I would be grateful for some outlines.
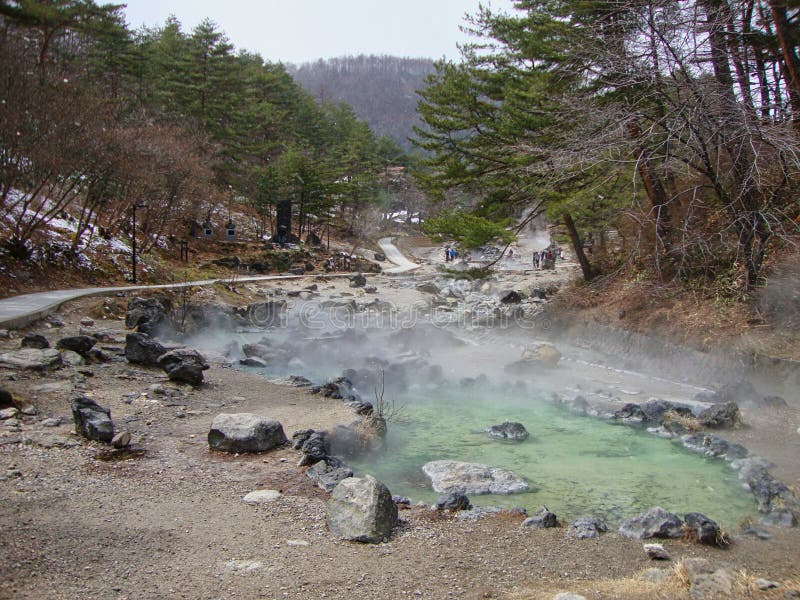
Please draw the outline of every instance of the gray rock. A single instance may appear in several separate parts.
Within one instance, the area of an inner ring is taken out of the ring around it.
[[[287,440],[282,426],[279,422],[271,420],[261,416],[249,413],[238,413],[232,414],[222,413],[215,417],[208,435],[210,449],[233,453],[243,452],[242,453],[265,452],[285,444]]]
[[[687,527],[691,528],[698,541],[703,544],[712,545],[718,545],[723,542],[723,537],[722,532],[717,523],[711,519],[700,513],[692,512],[684,515],[684,519]]]
[[[397,508],[389,491],[384,484],[367,474],[364,478],[351,477],[343,480],[336,486],[328,503],[328,527],[333,535],[346,540],[371,543],[378,543],[389,537],[397,523]]]
[[[524,527],[539,528],[552,528],[558,526],[557,516],[552,512],[548,510],[546,506],[542,506],[537,509],[532,516],[524,520],[522,524]]]
[[[711,428],[729,428],[737,426],[741,421],[741,415],[738,406],[735,402],[726,402],[719,404],[715,404],[705,410],[698,415],[698,420],[703,426]]]
[[[754,581],[755,585],[757,586],[759,590],[764,591],[771,589],[774,589],[780,587],[779,583],[769,580],[764,579],[760,578]]]
[[[135,329],[139,332],[151,335],[156,335],[170,328],[170,323],[167,311],[163,304],[157,298],[151,298],[145,299],[136,297],[129,300],[126,315],[125,324],[128,329]]]
[[[441,493],[459,492],[469,495],[494,494],[509,494],[529,490],[529,485],[513,472],[498,468],[480,464],[445,460],[427,462],[422,468],[423,473],[430,479],[434,491]]]
[[[16,407],[13,397],[11,393],[4,389],[0,388],[0,409],[12,407]]]
[[[167,352],[167,349],[160,343],[147,334],[138,332],[126,334],[125,355],[127,360],[132,363],[150,366],[159,366],[158,359]]]
[[[660,507],[653,507],[644,513],[632,518],[623,521],[618,529],[619,533],[625,537],[641,539],[654,538],[678,538],[683,536],[683,523],[679,517]]]
[[[92,318],[88,317],[84,317],[79,320],[80,325],[87,327],[92,327],[95,325],[95,321]]]
[[[518,304],[522,301],[522,297],[518,291],[512,290],[507,290],[500,293],[499,299],[502,304]]]
[[[429,281],[420,284],[416,286],[416,290],[422,292],[436,295],[440,293],[440,288],[433,282]]]
[[[255,356],[251,356],[239,360],[239,363],[244,366],[254,367],[259,368],[266,368],[269,364],[263,359]]]
[[[600,533],[607,531],[607,527],[604,521],[596,517],[583,517],[573,520],[569,525],[565,536],[580,539],[589,539],[599,537]]]
[[[201,354],[196,350],[189,348],[177,348],[166,353],[158,358],[158,363],[166,372],[170,380],[187,383],[194,385],[200,385],[203,381],[203,371],[210,368]]]
[[[247,504],[252,505],[257,505],[264,504],[275,501],[282,496],[281,492],[278,490],[256,490],[247,494],[243,497],[243,501]]]
[[[61,352],[62,362],[65,365],[75,367],[86,365],[86,361],[82,355],[74,351],[70,350],[64,350]]]
[[[22,348],[28,348],[43,349],[50,348],[50,343],[44,335],[33,332],[29,332],[22,338],[20,346]]]
[[[0,354],[0,367],[13,369],[36,370],[44,370],[61,367],[62,363],[61,353],[58,350],[50,348],[45,349],[27,348],[21,349]]]
[[[56,427],[61,425],[62,421],[62,417],[50,417],[42,420],[41,425],[44,427]]]
[[[0,420],[12,419],[17,417],[21,411],[15,407],[11,407],[0,410]]]
[[[437,510],[448,510],[452,511],[469,510],[471,507],[468,497],[464,494],[459,492],[451,492],[451,493],[441,496],[437,499],[436,506]]]
[[[797,523],[797,519],[794,513],[787,509],[782,509],[778,508],[771,511],[762,517],[760,522],[765,525],[786,528],[796,527]]]
[[[734,573],[728,569],[722,568],[714,568],[707,559],[700,558],[687,558],[682,561],[683,569],[686,574],[690,584],[689,593],[691,598],[695,600],[703,600],[709,598],[729,598],[733,596],[735,577]]]
[[[553,598],[553,600],[587,600],[585,596],[577,594],[570,592],[561,592],[556,594]]]
[[[670,556],[666,549],[664,548],[662,544],[644,544],[643,549],[645,553],[650,559],[655,560],[670,560]]]
[[[499,425],[493,425],[486,429],[486,433],[491,437],[495,438],[512,440],[517,441],[523,441],[529,437],[529,433],[521,423],[515,422],[509,422],[507,421]]]
[[[77,336],[70,336],[59,339],[56,344],[56,348],[62,350],[67,350],[75,352],[81,355],[85,355],[97,342],[96,338],[89,336],[79,335]]]
[[[131,442],[131,436],[129,432],[119,432],[112,438],[111,443],[112,446],[119,449],[128,447]]]
[[[330,442],[326,432],[310,430],[310,433],[306,436],[302,436],[303,432],[297,432],[293,438],[293,443],[296,443],[302,439],[300,443],[299,448],[303,454],[299,462],[299,466],[312,465],[327,458],[330,453]],[[302,434],[300,438],[295,438],[298,433]]]
[[[306,475],[319,487],[327,492],[332,492],[335,487],[343,480],[353,476],[353,472],[351,468],[341,461],[332,457],[327,457],[327,459],[318,461],[306,471]]]
[[[72,412],[75,423],[76,433],[90,440],[110,443],[114,436],[114,426],[111,417],[110,410],[99,405],[93,400],[85,396],[77,396],[71,405]]]
[[[350,277],[350,284],[349,284],[351,288],[361,288],[365,287],[367,281],[365,275],[358,273]]]

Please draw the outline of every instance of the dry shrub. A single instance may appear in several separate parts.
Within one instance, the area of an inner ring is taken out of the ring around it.
[[[664,412],[663,421],[666,428],[669,429],[669,424],[674,423],[679,425],[689,432],[695,433],[703,430],[703,428],[700,422],[697,418],[679,414],[673,410]]]
[[[690,543],[701,544],[697,534],[696,528],[685,524],[682,526],[683,534],[682,539]],[[715,540],[714,544],[716,547],[723,548],[731,544],[732,540],[728,533],[720,529]]]

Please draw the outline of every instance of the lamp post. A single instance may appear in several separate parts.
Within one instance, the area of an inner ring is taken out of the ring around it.
[[[137,259],[136,220],[136,208],[143,208],[147,205],[144,203],[134,203],[132,206],[132,281],[135,285],[137,282],[137,271],[136,267],[137,263]]]

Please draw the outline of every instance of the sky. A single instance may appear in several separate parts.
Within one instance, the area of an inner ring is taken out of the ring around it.
[[[503,12],[511,11],[512,0],[367,0],[128,0],[125,12],[129,26],[159,26],[173,13],[187,32],[208,16],[237,48],[257,52],[270,62],[299,63],[346,55],[369,54],[383,54],[396,56],[458,59],[457,43],[469,41],[470,37],[459,30],[465,14],[475,14],[480,3]]]

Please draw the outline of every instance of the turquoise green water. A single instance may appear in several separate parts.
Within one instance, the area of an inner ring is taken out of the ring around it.
[[[428,461],[444,459],[481,463],[511,470],[527,481],[532,491],[523,494],[474,496],[470,498],[474,505],[521,506],[531,511],[543,504],[563,519],[589,514],[605,516],[612,523],[658,505],[678,514],[693,511],[701,512],[728,527],[735,526],[744,516],[755,513],[754,502],[724,461],[707,459],[683,449],[680,445],[634,428],[570,414],[562,409],[542,401],[491,392],[460,392],[456,395],[408,396],[398,400],[403,407],[404,421],[389,423],[388,450],[350,463],[358,473],[369,472],[385,483],[394,494],[410,497],[414,501],[434,502],[438,496],[431,488],[420,467]],[[498,441],[472,432],[507,420],[521,422],[531,434],[525,442]]]

